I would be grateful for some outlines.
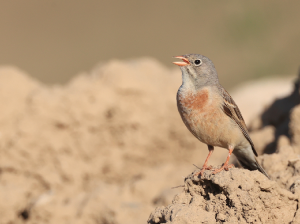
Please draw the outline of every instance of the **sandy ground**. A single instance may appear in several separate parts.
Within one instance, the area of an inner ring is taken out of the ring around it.
[[[174,196],[189,193],[188,178],[184,181],[185,177],[195,170],[194,164],[201,166],[207,154],[207,147],[196,140],[183,125],[176,108],[175,95],[181,81],[180,71],[167,69],[152,59],[125,61],[113,61],[98,66],[90,74],[80,74],[65,86],[46,86],[34,80],[16,68],[10,67],[0,68],[0,194],[0,223],[89,223],[112,224],[146,223],[151,212],[156,211],[149,218],[149,223],[161,223],[156,214],[164,215],[165,208],[173,202],[174,206],[184,199],[173,200]],[[251,182],[251,187],[242,189],[244,193],[250,192],[256,197],[265,197],[260,186],[264,184],[271,186],[270,196],[284,190],[286,191],[273,200],[281,200],[281,207],[287,202],[296,215],[297,187],[293,187],[298,179],[298,161],[290,162],[298,152],[293,149],[299,145],[299,131],[288,116],[289,132],[281,138],[273,137],[278,125],[263,119],[261,114],[268,108],[274,98],[288,95],[293,89],[291,78],[283,79],[264,80],[239,86],[232,94],[253,131],[255,145],[268,137],[259,147],[260,155],[264,152],[266,144],[277,144],[273,148],[276,153],[262,156],[260,160],[274,181],[264,180],[258,173],[235,169],[225,174],[237,175],[235,182],[243,181],[237,177],[241,175],[260,181]],[[234,221],[230,208],[223,205],[222,209],[211,208],[206,219],[215,218],[214,214],[221,214],[215,221]],[[216,149],[209,164],[219,165],[225,160],[227,153],[225,149]],[[227,182],[220,186],[220,180],[226,176],[216,176],[217,180],[208,175],[205,184],[218,185],[225,189]],[[217,194],[222,195],[223,199],[213,199],[215,204],[221,203],[230,192],[217,190]],[[236,200],[237,213],[243,218],[245,207]],[[208,197],[203,194],[202,202],[197,206],[199,211],[205,207]],[[281,147],[287,147],[290,153],[282,157],[280,153],[284,152]],[[253,208],[257,203],[262,207],[267,205],[265,201],[253,202]],[[260,220],[255,212],[247,221],[254,217]],[[270,223],[277,218],[264,219]],[[295,168],[285,172],[287,166]],[[184,188],[171,188],[185,184]],[[206,185],[195,184],[202,189]],[[274,161],[278,162],[278,167],[273,165]],[[291,218],[291,212],[284,215]],[[271,83],[268,88],[263,83]],[[293,122],[299,118],[294,115]],[[161,208],[160,213],[154,208]],[[202,183],[195,179],[194,183]],[[267,208],[266,213],[273,208]],[[255,189],[255,195],[251,189]]]

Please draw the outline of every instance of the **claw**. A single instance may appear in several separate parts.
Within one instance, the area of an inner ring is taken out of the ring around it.
[[[193,175],[198,177],[200,173],[201,178],[202,177],[205,171],[208,170],[213,170],[213,168],[210,164],[210,166],[203,166],[201,170],[201,171],[195,173],[195,174]]]
[[[230,147],[229,149],[229,153],[225,162],[221,168],[220,169],[216,169],[213,173],[214,174],[218,173],[225,169],[227,171],[231,168],[235,166],[233,164],[229,165],[228,165],[230,157],[233,151],[233,147]]]
[[[214,174],[221,172],[223,170],[224,170],[228,171],[229,169],[234,167],[234,165],[233,164],[229,165],[228,164],[224,164],[220,169],[216,169],[213,173]]]

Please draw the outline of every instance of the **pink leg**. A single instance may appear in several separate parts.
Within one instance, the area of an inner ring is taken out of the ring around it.
[[[231,168],[235,166],[233,164],[229,165],[228,165],[230,157],[233,151],[233,149],[231,146],[229,149],[229,153],[225,162],[221,168],[214,171],[213,174],[219,173],[220,172],[225,169],[227,171]]]
[[[209,167],[207,166],[208,162],[208,161],[214,150],[214,147],[210,145],[208,145],[209,154],[208,155],[202,168],[200,172],[195,173],[194,176],[198,176],[200,174],[202,177],[203,175],[205,170],[209,170],[213,168],[210,166]]]

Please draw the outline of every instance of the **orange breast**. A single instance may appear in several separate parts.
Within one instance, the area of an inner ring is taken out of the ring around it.
[[[178,95],[177,102],[178,100],[178,105],[183,111],[181,112],[186,112],[184,111],[189,110],[201,112],[207,103],[208,101],[209,96],[208,91],[207,89],[204,89],[195,94],[191,93],[193,92],[185,93],[184,94],[179,92]]]
[[[214,145],[221,145],[218,141],[220,134],[218,125],[220,124],[219,115],[219,111],[214,108],[210,99],[208,89],[204,89],[194,94],[191,92],[178,93],[178,98],[177,96],[178,104],[178,109],[183,121],[192,134],[198,139],[203,142],[207,144]]]
[[[179,91],[177,95],[177,102],[178,110],[180,114],[182,119],[186,126],[194,136],[200,140],[199,129],[199,125],[201,125],[201,117],[205,116],[206,112],[205,106],[206,107],[207,107],[209,103],[208,104],[209,98],[209,94],[207,89],[205,89],[195,93],[188,91]]]

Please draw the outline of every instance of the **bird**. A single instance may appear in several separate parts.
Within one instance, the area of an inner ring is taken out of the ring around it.
[[[243,168],[250,170],[257,170],[270,179],[265,170],[261,167],[256,158],[257,153],[248,132],[247,127],[240,111],[237,105],[227,91],[223,88],[219,82],[217,71],[213,63],[208,57],[198,54],[188,54],[174,57],[183,61],[173,63],[181,68],[182,76],[182,84],[179,88],[177,94],[177,107],[184,124],[191,133],[200,141],[208,146],[209,153],[201,170],[193,175],[198,176],[203,175],[206,170],[214,170],[213,175],[224,170],[228,170],[234,166],[229,164],[230,157],[233,153]],[[212,169],[212,166],[208,166],[208,161],[214,150],[214,146],[228,149],[228,155],[224,164],[218,169]]]

